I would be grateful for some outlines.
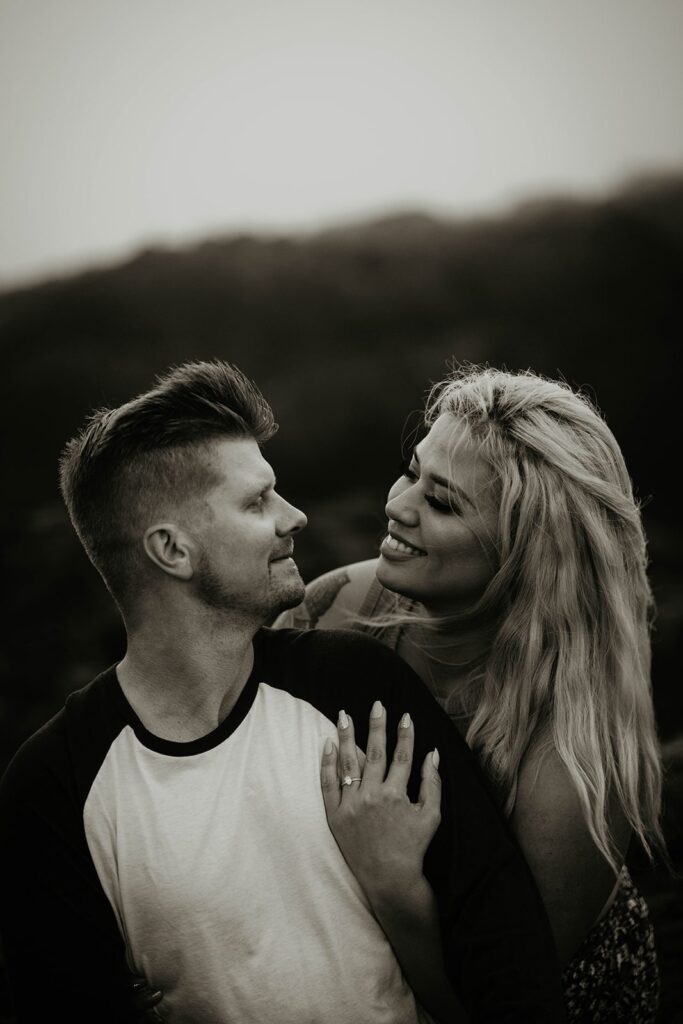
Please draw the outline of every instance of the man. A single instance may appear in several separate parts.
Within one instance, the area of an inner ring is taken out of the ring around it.
[[[19,1023],[49,1020],[131,1022],[130,972],[138,973],[163,992],[163,1017],[183,1024],[301,1022],[413,1024],[422,1018],[385,935],[327,827],[319,777],[320,756],[342,707],[355,722],[358,746],[367,744],[367,712],[374,699],[386,708],[390,736],[405,711],[414,721],[416,764],[436,745],[442,749],[443,821],[426,859],[426,872],[436,892],[449,971],[466,1011],[459,1020],[561,1020],[559,980],[548,924],[530,876],[464,744],[454,743],[451,725],[407,667],[377,642],[347,633],[263,629],[279,611],[299,604],[305,590],[292,557],[294,534],[306,524],[305,516],[277,493],[275,477],[259,448],[275,431],[271,410],[251,383],[229,363],[196,363],[180,367],[119,409],[96,413],[62,454],[61,485],[73,526],[120,608],[129,640],[124,658],[68,700],[63,710],[24,745],[9,768],[0,790],[2,929]]]

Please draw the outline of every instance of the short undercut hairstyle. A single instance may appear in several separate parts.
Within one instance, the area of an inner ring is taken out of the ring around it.
[[[224,361],[186,363],[156,378],[151,389],[117,408],[97,410],[89,417],[81,431],[67,443],[60,457],[60,487],[72,524],[86,552],[122,611],[129,605],[136,592],[135,579],[143,557],[141,541],[147,525],[187,502],[199,498],[218,482],[209,454],[210,443],[224,439],[252,438],[261,445],[278,430],[271,409],[255,385],[236,367]]]

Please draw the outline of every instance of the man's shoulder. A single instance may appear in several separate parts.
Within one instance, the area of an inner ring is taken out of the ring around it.
[[[0,781],[0,802],[3,806],[39,797],[42,802],[49,802],[57,792],[61,792],[101,762],[106,747],[116,726],[104,703],[105,692],[111,685],[111,668],[93,679],[85,686],[69,695],[61,709],[23,742],[10,761]]]
[[[18,775],[32,775],[40,771],[58,756],[64,738],[65,722],[65,707],[63,706],[56,714],[25,739],[11,759],[3,776],[1,785],[3,788]]]
[[[268,651],[272,659],[273,655],[286,659],[301,668],[333,668],[354,666],[361,669],[383,667],[394,668],[422,685],[413,671],[395,652],[372,636],[352,629],[330,629],[272,628],[264,627],[261,633],[261,641]]]
[[[264,671],[263,680],[311,704],[334,722],[341,707],[351,714],[355,722],[366,718],[375,699],[383,702],[390,719],[408,710],[416,721],[431,722],[445,718],[448,729],[452,728],[446,717],[415,672],[393,651],[371,636],[351,630],[323,630],[263,629],[261,640],[262,650],[267,647],[267,656],[260,661]]]

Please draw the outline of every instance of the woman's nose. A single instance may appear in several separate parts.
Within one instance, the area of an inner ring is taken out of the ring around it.
[[[385,513],[389,519],[402,523],[407,526],[414,526],[418,524],[419,515],[412,487],[401,487],[397,484],[390,490],[385,508]]]

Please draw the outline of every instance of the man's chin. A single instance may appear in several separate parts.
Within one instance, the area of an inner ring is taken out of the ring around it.
[[[304,600],[305,594],[305,585],[299,576],[298,581],[293,580],[290,586],[277,593],[276,598],[278,602],[278,606],[277,613],[296,607]]]

